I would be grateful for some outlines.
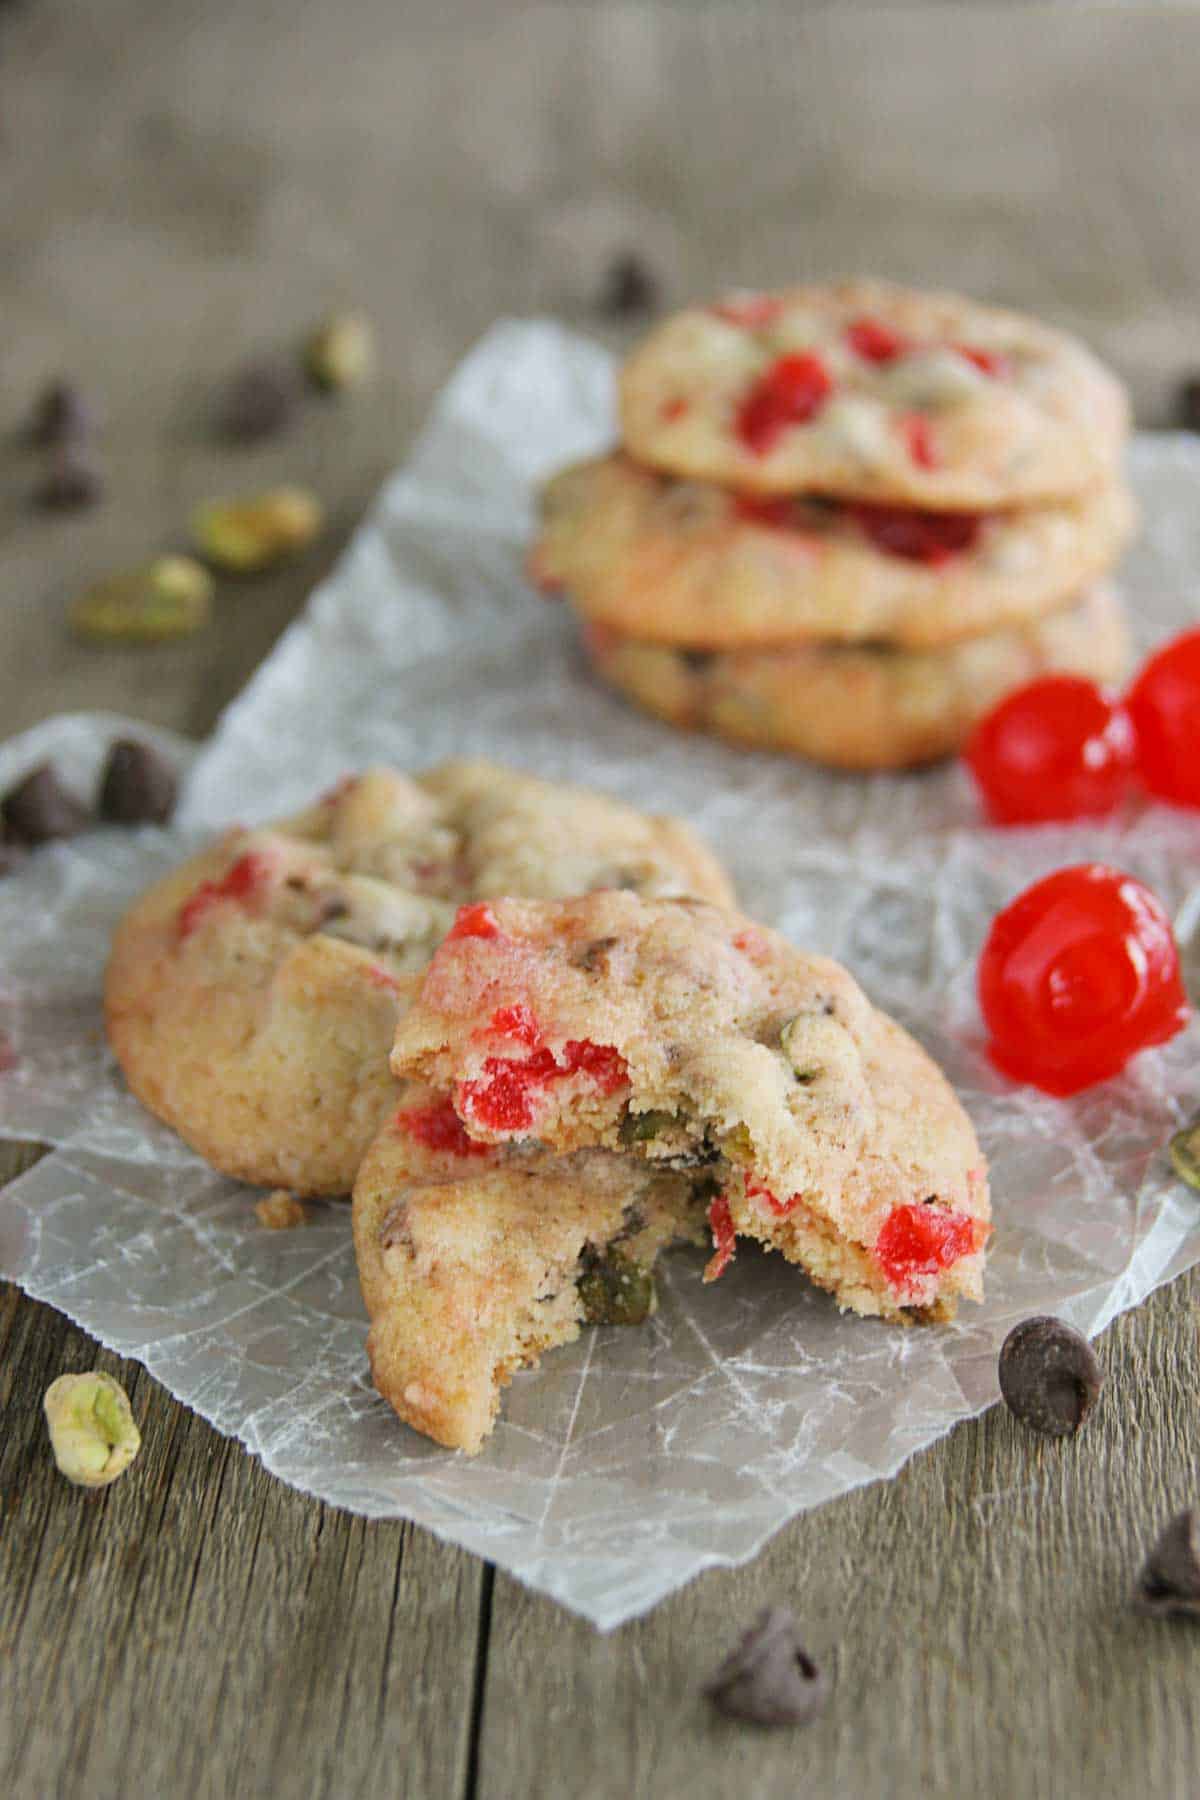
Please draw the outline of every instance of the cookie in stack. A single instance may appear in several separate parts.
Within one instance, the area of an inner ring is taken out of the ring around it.
[[[957,297],[859,282],[744,296],[679,314],[659,326],[631,356],[620,377],[623,448],[564,470],[547,484],[530,570],[539,586],[564,593],[582,617],[587,651],[600,674],[647,709],[683,726],[857,770],[909,766],[956,752],[978,719],[1007,692],[1048,671],[1115,680],[1126,663],[1127,635],[1120,603],[1103,581],[1131,537],[1137,514],[1119,473],[1129,416],[1123,388],[1082,344],[1036,321]]]

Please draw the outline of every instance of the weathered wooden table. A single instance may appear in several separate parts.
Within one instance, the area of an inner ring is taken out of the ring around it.
[[[1158,422],[1178,373],[1199,361],[1200,191],[1193,174],[1200,14],[1173,9],[937,8],[785,14],[765,5],[507,7],[365,0],[104,0],[0,0],[0,532],[0,718],[5,736],[54,711],[106,706],[202,735],[303,601],[460,352],[500,313],[546,310],[587,325],[611,254],[636,246],[658,272],[665,298],[831,270],[877,270],[1026,303],[1086,332],[1130,377],[1144,421]],[[1197,1276],[1179,1282],[1107,1333],[1104,1407],[1078,1443],[1037,1442],[995,1411],[877,1485],[797,1521],[749,1569],[706,1575],[643,1621],[604,1638],[467,1555],[403,1525],[369,1524],[301,1497],[55,1313],[6,1290],[0,1304],[0,1792],[22,1795],[494,1795],[1196,1796],[1198,1633],[1130,1615],[1130,1578],[1159,1521],[1199,1491]],[[87,576],[176,541],[192,501],[279,475],[312,483],[330,501],[337,527],[300,568],[221,599],[218,627],[193,642],[140,653],[79,646],[63,632],[63,605]],[[217,381],[254,349],[282,345],[332,301],[365,305],[381,325],[385,376],[352,404],[312,408],[282,444],[235,454],[213,446],[209,414]],[[755,1736],[712,1720],[696,1683],[758,1605],[783,1597],[798,1606],[811,1647],[836,1669],[837,1701],[804,1736]],[[107,504],[54,522],[27,507],[37,467],[10,435],[41,379],[72,371],[104,397]],[[130,1386],[146,1445],[134,1474],[97,1497],[67,1487],[47,1456],[39,1399],[55,1374],[99,1364]],[[39,1151],[0,1151],[9,1176]]]

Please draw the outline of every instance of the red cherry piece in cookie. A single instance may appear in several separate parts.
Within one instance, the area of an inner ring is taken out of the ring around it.
[[[460,906],[453,923],[444,940],[445,943],[464,938],[498,939],[503,935],[499,924],[490,906],[485,902],[476,902]]]
[[[930,1204],[908,1204],[894,1208],[885,1221],[874,1246],[875,1258],[891,1286],[901,1292],[910,1287],[922,1276],[936,1275],[976,1249],[976,1222],[969,1216]]]
[[[460,1117],[496,1133],[515,1135],[530,1131],[536,1117],[538,1096],[556,1082],[582,1073],[602,1095],[609,1095],[626,1083],[628,1066],[615,1047],[596,1044],[588,1040],[570,1040],[557,1057],[549,1048],[537,1048],[525,1059],[488,1057],[478,1078],[459,1082],[454,1103]]]
[[[1011,372],[1011,366],[1008,360],[1003,354],[963,344],[956,344],[952,346],[955,352],[992,379],[1005,379]]]
[[[778,530],[794,531],[801,529],[802,511],[800,503],[792,496],[765,496],[739,495],[734,497],[733,506],[734,516],[741,522],[759,525]]]
[[[1172,1038],[1187,1021],[1188,1010],[1171,923],[1156,896],[1135,878],[1105,865],[1089,864],[1066,868],[1035,884],[996,917],[980,956],[977,991],[990,1036],[989,1057],[1005,1074],[1058,1096],[1067,1096],[1119,1073],[1137,1052]]]
[[[531,1049],[542,1048],[543,1038],[541,1028],[530,1008],[522,1002],[514,1005],[500,1008],[493,1012],[486,1035],[512,1039],[522,1043]]]
[[[924,414],[913,413],[900,416],[898,427],[912,461],[919,467],[929,470],[937,469],[940,465],[930,421]]]
[[[221,881],[203,881],[180,909],[177,922],[180,939],[186,938],[199,924],[212,907],[226,901],[244,905],[255,896],[269,878],[270,866],[267,858],[259,852],[248,852],[236,861]]]
[[[394,1119],[395,1128],[430,1149],[464,1157],[482,1157],[490,1154],[490,1146],[470,1140],[448,1096],[439,1100],[421,1107],[399,1110]]]
[[[860,358],[875,364],[887,364],[906,354],[912,347],[910,341],[879,319],[864,315],[847,325],[845,334],[847,342]]]
[[[706,1284],[719,1278],[734,1256],[736,1234],[727,1197],[722,1194],[712,1201],[707,1214],[714,1244],[714,1253],[705,1266],[702,1278]]]
[[[1082,677],[1056,675],[1039,678],[1006,697],[977,725],[963,753],[978,786],[989,818],[998,825],[1105,816],[1118,808],[1129,789],[1137,755],[1133,727],[1123,706],[1114,696]]]
[[[746,1181],[745,1193],[748,1200],[761,1199],[771,1212],[779,1216],[785,1216],[801,1203],[803,1196],[800,1192],[781,1200],[764,1185],[756,1180],[750,1179]]]
[[[808,423],[820,412],[833,389],[833,382],[821,358],[809,352],[782,356],[769,366],[752,386],[741,403],[737,419],[737,432],[746,448],[756,455],[766,455],[787,428]]]
[[[851,514],[873,545],[886,553],[933,567],[939,567],[972,549],[977,542],[983,523],[982,515],[967,513],[945,513],[861,503],[850,508]]]
[[[728,323],[749,330],[758,329],[771,323],[778,318],[784,309],[784,302],[776,296],[768,294],[732,295],[710,308],[713,314]]]
[[[1151,794],[1181,807],[1200,808],[1200,629],[1194,629],[1171,640],[1146,662],[1125,699],[1135,732],[1141,777]]]

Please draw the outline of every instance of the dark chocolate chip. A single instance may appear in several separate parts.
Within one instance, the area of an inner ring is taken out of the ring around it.
[[[0,811],[9,837],[25,845],[37,845],[51,840],[70,837],[86,828],[91,821],[89,810],[61,786],[51,764],[45,763],[38,766],[0,800]]]
[[[76,450],[64,449],[55,454],[49,470],[32,494],[33,503],[44,510],[63,511],[80,510],[93,506],[102,498],[104,490],[103,480],[94,464]]]
[[[799,1725],[811,1722],[823,1710],[830,1693],[830,1681],[800,1645],[794,1615],[786,1608],[768,1607],[704,1686],[703,1693],[728,1717],[765,1726]]]
[[[100,779],[97,808],[100,818],[121,824],[166,823],[174,808],[177,791],[177,779],[173,769],[163,756],[150,746],[135,740],[121,739],[112,744]]]
[[[610,936],[592,941],[582,948],[572,959],[574,966],[590,973],[608,973],[608,953],[620,942],[616,936]]]
[[[1200,432],[1200,376],[1190,376],[1180,383],[1177,393],[1175,413],[1175,422],[1179,428],[1194,432]]]
[[[79,444],[92,434],[96,424],[94,409],[78,385],[68,380],[58,380],[48,384],[37,398],[31,417],[28,432],[29,441],[37,447],[50,449]]]
[[[607,270],[598,303],[599,312],[613,318],[628,318],[651,311],[658,302],[658,281],[640,256],[633,252],[623,252],[613,258]]]
[[[693,673],[701,673],[709,669],[716,660],[714,652],[705,650],[681,649],[677,653],[684,667]]]
[[[1191,1187],[1200,1189],[1200,1117],[1173,1136],[1169,1144],[1170,1159],[1177,1175]]]
[[[1183,1615],[1200,1617],[1200,1512],[1193,1506],[1177,1514],[1161,1533],[1139,1575],[1135,1601],[1140,1610],[1155,1616]]]
[[[299,377],[290,364],[281,359],[264,361],[248,365],[232,379],[221,401],[218,422],[221,434],[232,441],[246,443],[262,440],[281,432],[291,421],[300,393]]]
[[[1075,1434],[1090,1415],[1104,1381],[1103,1371],[1089,1343],[1077,1330],[1055,1317],[1041,1316],[1023,1321],[1007,1335],[999,1356],[999,1378],[1003,1396],[1013,1415],[1032,1428],[1047,1435],[1062,1436]]]

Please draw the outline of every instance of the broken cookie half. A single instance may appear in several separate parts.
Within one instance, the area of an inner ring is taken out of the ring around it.
[[[706,1277],[721,1274],[741,1233],[779,1250],[852,1311],[892,1318],[952,1316],[959,1297],[979,1298],[990,1215],[986,1166],[969,1119],[939,1068],[898,1024],[874,1007],[845,969],[736,914],[699,901],[653,900],[606,890],[566,901],[503,900],[461,908],[397,1031],[391,1067],[397,1076],[426,1082],[448,1095],[465,1134],[478,1145],[541,1144],[562,1153],[601,1148],[661,1168],[704,1171],[716,1190],[708,1209],[714,1252]]]
[[[575,1339],[584,1323],[640,1324],[655,1310],[654,1261],[671,1242],[703,1243],[712,1184],[694,1175],[595,1149],[561,1157],[528,1145],[489,1147],[469,1140],[447,1097],[410,1088],[394,1118],[377,1137],[360,1168],[352,1203],[359,1277],[371,1324],[367,1347],[376,1386],[403,1420],[441,1444],[475,1454],[494,1427],[502,1390],[518,1369],[535,1365],[545,1351]]]

